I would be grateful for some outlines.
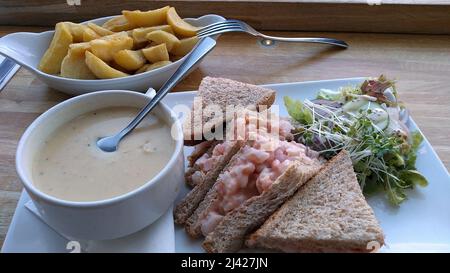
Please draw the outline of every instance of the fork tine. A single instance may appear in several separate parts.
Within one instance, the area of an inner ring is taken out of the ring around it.
[[[226,21],[229,23],[231,23],[239,25],[244,28],[247,26],[249,26],[246,22],[234,19],[227,19]]]
[[[243,29],[239,26],[220,26],[222,27],[217,27],[213,29],[198,33],[196,34],[202,36],[206,35],[209,36],[212,34],[210,33],[219,32],[226,29]]]
[[[202,33],[201,35],[197,34],[198,39],[199,38],[202,38],[210,36],[212,36],[223,33],[230,32],[245,32],[245,30],[243,28],[239,27],[227,27],[225,28],[224,28],[212,31]]]
[[[202,35],[203,33],[215,30],[219,28],[235,26],[239,26],[239,25],[233,22],[232,23],[226,22],[221,22],[220,24],[218,23],[207,26],[203,28],[198,31],[197,32],[198,35]]]
[[[236,23],[235,20],[232,20],[228,19],[226,20],[210,24],[200,28],[199,31],[201,31],[218,25],[222,25],[230,23]]]
[[[218,34],[231,31],[244,31],[241,27],[237,27],[238,26],[234,27],[224,27],[209,31],[201,33],[202,34],[197,34],[197,36],[202,37],[212,36]]]
[[[227,22],[239,23],[240,24],[245,22],[240,20],[234,19],[228,19],[224,21]]]
[[[222,21],[214,23],[204,26],[199,29],[199,31],[205,30],[218,25],[221,25],[228,22],[228,20],[224,20],[226,21]]]

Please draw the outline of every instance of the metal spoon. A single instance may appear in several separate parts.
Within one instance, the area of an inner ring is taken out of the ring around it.
[[[144,118],[165,96],[184,76],[188,74],[193,67],[205,56],[213,49],[216,44],[215,40],[207,37],[200,40],[199,42],[176,71],[165,83],[151,100],[126,127],[116,134],[114,135],[101,138],[96,143],[98,148],[105,152],[113,152],[117,150],[120,141],[136,127]]]

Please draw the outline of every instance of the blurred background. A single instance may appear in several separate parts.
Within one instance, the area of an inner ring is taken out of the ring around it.
[[[98,17],[119,14],[124,9],[132,10],[137,9],[146,10],[158,8],[167,5],[175,6],[182,17],[197,17],[201,15],[213,13],[226,17],[245,20],[257,29],[266,30],[323,31],[356,32],[399,33],[450,34],[450,0],[183,0],[171,1],[149,0],[38,0],[19,1],[15,0],[0,0],[0,25],[15,25],[52,26],[59,21],[68,21],[79,22]]]

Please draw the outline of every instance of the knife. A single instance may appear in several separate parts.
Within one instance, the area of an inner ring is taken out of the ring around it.
[[[19,66],[12,60],[6,57],[5,58],[0,64],[0,92],[3,88],[8,82],[12,77],[14,73],[18,70]],[[0,58],[1,60],[1,55]]]

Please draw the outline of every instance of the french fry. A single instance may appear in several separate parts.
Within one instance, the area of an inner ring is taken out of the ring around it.
[[[137,74],[153,70],[163,67],[172,63],[171,61],[162,61],[155,63],[151,64],[147,64],[142,67],[138,70],[137,70],[135,74]]]
[[[175,36],[174,35],[164,31],[160,30],[156,30],[147,34],[147,36],[146,36],[148,40],[157,44],[160,44],[165,43],[168,51],[172,51],[171,50],[174,46],[178,46],[180,44],[180,40]]]
[[[86,28],[83,33],[83,41],[86,42],[87,42],[100,38],[101,36],[93,30],[89,28]]]
[[[41,59],[38,68],[44,72],[52,74],[60,74],[64,77],[83,79],[122,77],[127,75],[131,71],[138,73],[152,70],[169,64],[173,61],[180,59],[191,51],[198,41],[195,35],[198,28],[189,24],[179,17],[175,9],[170,6],[166,6],[158,9],[146,11],[135,10],[133,11],[123,10],[121,15],[115,16],[101,25],[90,22],[86,24],[81,24],[70,22],[60,22],[55,27],[55,33],[49,47]],[[146,64],[147,60],[152,64]]]
[[[141,27],[147,27],[165,24],[166,22],[167,12],[170,7],[166,6],[160,9],[145,11],[136,10],[134,11],[123,10],[122,12],[123,16],[127,19],[127,21],[136,26]]]
[[[146,72],[148,68],[150,65],[151,64],[146,64],[144,65],[139,69],[134,73],[137,74],[138,74]]]
[[[97,33],[100,36],[105,36],[109,35],[114,34],[114,32],[103,27],[95,24],[93,23],[88,23],[87,26]]]
[[[112,61],[116,53],[121,50],[126,49],[131,49],[133,46],[133,39],[127,36],[128,37],[119,37],[107,40],[105,39],[97,39],[90,42],[91,52],[102,60],[106,62]]]
[[[42,57],[38,69],[46,73],[53,74],[58,74],[61,69],[61,65],[62,61],[67,54],[70,45],[73,41],[73,37],[66,23],[58,23],[55,27],[55,32],[52,40],[49,47]]]
[[[177,56],[183,56],[189,53],[197,43],[199,40],[196,36],[188,38],[182,39],[181,38],[180,43],[173,47],[170,53]]]
[[[73,38],[73,42],[77,43],[79,42],[83,42],[83,36],[84,30],[88,27],[84,25],[71,22],[64,22],[68,27],[71,33]]]
[[[130,36],[127,31],[120,31],[122,32],[117,32],[110,35],[104,36],[99,38],[99,39],[106,40],[110,40],[118,38],[123,38],[130,37]]]
[[[196,32],[200,29],[197,27],[193,26],[182,19],[177,13],[175,9],[176,8],[171,7],[167,12],[167,21],[168,23],[172,28],[176,34],[185,37],[191,37],[196,35]]]
[[[144,65],[146,61],[143,54],[140,50],[136,51],[124,49],[117,52],[114,56],[114,61],[119,65],[127,70],[131,71],[136,70],[140,68]]]
[[[169,54],[167,50],[166,45],[165,43],[142,49],[143,56],[145,56],[145,57],[149,62],[154,63],[161,61],[169,61]]]
[[[74,54],[83,55],[83,58],[86,50],[90,50],[91,46],[90,47],[90,42],[83,42],[79,43],[74,43],[69,46],[69,53]],[[111,35],[104,36],[97,39],[106,40],[111,40],[117,38],[129,37],[128,36],[126,32],[119,32]]]
[[[102,79],[108,79],[115,78],[124,77],[128,76],[128,74],[120,71],[113,68],[96,56],[90,52],[86,51],[85,61],[87,66],[97,78]]]
[[[128,74],[130,71],[126,69],[115,62],[113,61],[108,64],[113,68],[122,72]]]
[[[133,29],[136,27],[127,20],[124,15],[119,15],[109,20],[102,25],[102,27],[112,31],[114,32],[125,31]]]
[[[137,28],[132,30],[132,37],[135,43],[147,42],[147,34],[153,31],[158,30],[162,30],[167,32],[173,34],[173,32],[172,28],[168,25],[159,25],[161,26],[147,27],[143,27]]]
[[[88,42],[84,42],[82,43],[74,43],[69,46],[68,54],[74,55],[81,56],[84,58],[85,51],[90,49],[90,43]]]
[[[96,79],[95,75],[91,71],[86,64],[84,55],[77,54],[77,53],[73,54],[69,51],[67,55],[63,60],[61,66],[61,75],[62,77],[78,79]]]
[[[132,49],[134,50],[138,50],[142,49],[146,47],[148,47],[148,42],[144,42],[138,43],[134,42],[133,47]]]
[[[147,71],[149,71],[159,68],[163,67],[172,63],[171,61],[161,61],[159,62],[148,65],[150,66],[147,69]]]

